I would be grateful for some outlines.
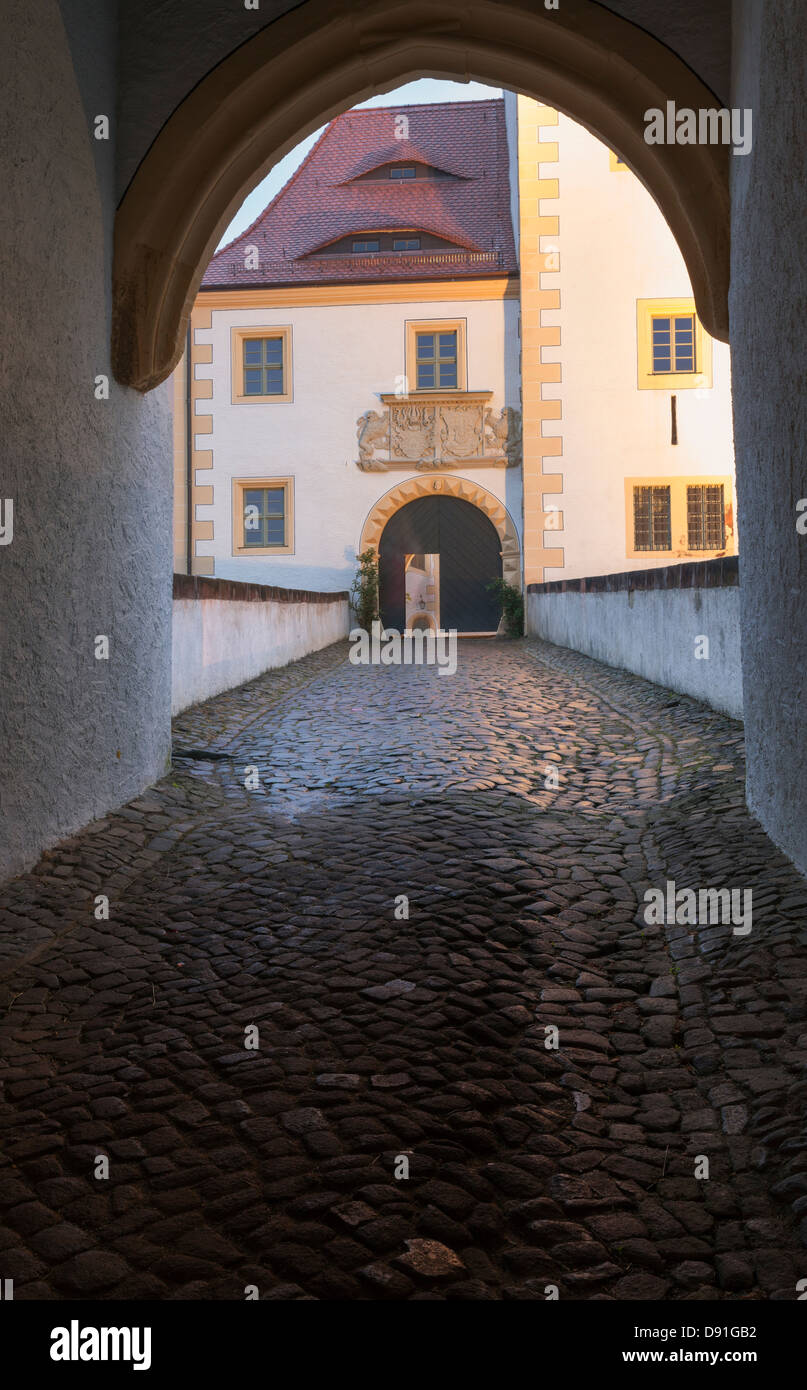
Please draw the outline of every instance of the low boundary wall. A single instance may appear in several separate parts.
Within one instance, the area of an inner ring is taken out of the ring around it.
[[[320,593],[206,577],[175,574],[173,580],[172,666],[172,713],[239,685],[272,668],[282,666],[346,637],[350,626],[348,592]]]
[[[672,690],[694,697],[740,720],[743,712],[740,641],[739,566],[737,556],[582,579],[557,581],[527,586],[526,632],[558,645],[576,650],[614,667],[625,669]]]

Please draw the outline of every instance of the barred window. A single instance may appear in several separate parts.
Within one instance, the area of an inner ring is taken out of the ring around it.
[[[674,316],[654,316],[652,320],[652,369],[654,374],[692,373],[696,372],[695,337],[695,318],[693,314]]]
[[[634,541],[634,550],[639,551],[669,551],[671,547],[671,512],[670,489],[668,485],[648,486],[633,487]]]
[[[693,485],[687,487],[687,529],[689,550],[720,550],[725,548],[725,531],[724,486],[720,485]]]

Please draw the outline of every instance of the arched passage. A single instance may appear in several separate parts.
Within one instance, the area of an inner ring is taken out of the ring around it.
[[[547,102],[576,119],[619,152],[645,184],[663,212],[685,259],[702,321],[713,337],[728,337],[729,230],[728,147],[714,145],[647,145],[643,112],[669,101],[694,109],[716,105],[715,96],[674,53],[644,31],[589,0],[565,0],[556,11],[529,0],[372,0],[358,8],[349,0],[307,0],[292,13],[268,25],[215,68],[173,113],[141,164],[121,204],[116,219],[112,360],[117,379],[144,392],[166,378],[180,357],[189,312],[206,263],[242,199],[298,140],[341,110],[413,77],[472,78],[505,86]]]
[[[360,553],[371,548],[378,552],[383,531],[390,518],[402,507],[419,497],[442,495],[460,498],[479,508],[493,524],[499,537],[503,579],[508,583],[520,587],[521,570],[519,538],[514,524],[504,504],[494,494],[456,474],[411,478],[390,490],[380,498],[366,518],[362,530],[359,548]]]

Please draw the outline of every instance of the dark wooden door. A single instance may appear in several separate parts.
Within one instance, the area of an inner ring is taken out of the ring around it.
[[[487,585],[502,574],[500,540],[496,529],[482,511],[469,502],[454,497],[423,497],[404,505],[389,521],[382,534],[379,552],[380,613],[385,626],[403,631],[405,624],[405,555],[410,554],[438,554],[440,558],[440,625],[445,631],[452,628],[464,632],[491,632],[497,629],[501,614],[501,605],[495,595],[488,592]]]

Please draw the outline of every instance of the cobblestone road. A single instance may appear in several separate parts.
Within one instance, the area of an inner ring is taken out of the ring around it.
[[[688,700],[564,651],[532,642],[463,642],[455,677],[427,668],[355,668],[339,645],[189,711],[177,721],[176,747],[220,752],[218,760],[177,756],[172,773],[143,797],[63,844],[5,889],[0,924],[0,1277],[13,1278],[15,1298],[242,1298],[249,1284],[265,1299],[544,1299],[550,1283],[569,1299],[796,1298],[796,1280],[807,1277],[807,895],[804,884],[743,808],[741,727]],[[753,931],[741,937],[728,925],[646,925],[642,895],[670,880],[680,887],[752,888]],[[94,919],[96,895],[109,897],[110,921]],[[109,1178],[95,1178],[97,1155],[109,1156]],[[259,768],[259,790],[244,788],[247,767]],[[559,1050],[546,1049],[548,1025],[559,1028]],[[260,1048],[244,1047],[254,1025]]]

